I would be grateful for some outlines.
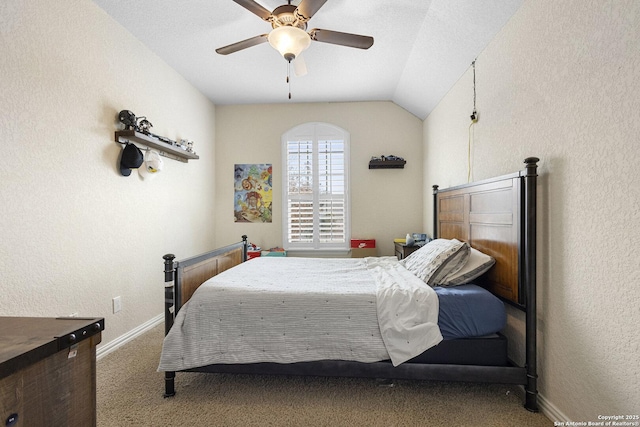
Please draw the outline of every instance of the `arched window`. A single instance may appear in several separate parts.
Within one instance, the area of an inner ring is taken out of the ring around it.
[[[306,123],[289,130],[282,137],[283,164],[285,168],[283,175],[283,247],[288,250],[349,250],[350,234],[349,181],[349,134],[344,129],[325,123]]]

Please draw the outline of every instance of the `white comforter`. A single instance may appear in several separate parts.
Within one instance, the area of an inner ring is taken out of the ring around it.
[[[340,259],[265,257],[251,260],[215,276],[203,284],[180,310],[170,331],[164,341],[159,371],[175,371],[220,363],[229,364],[267,362],[287,363],[320,360],[346,360],[369,362],[391,359],[396,366],[442,341],[438,324],[438,298],[435,291],[400,265],[395,257]]]

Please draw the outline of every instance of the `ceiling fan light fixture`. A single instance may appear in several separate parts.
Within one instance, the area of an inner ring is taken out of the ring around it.
[[[274,49],[278,50],[283,57],[289,62],[293,60],[304,50],[308,48],[311,42],[311,39],[308,33],[298,27],[290,26],[281,26],[274,29],[269,33],[268,38],[269,43]]]

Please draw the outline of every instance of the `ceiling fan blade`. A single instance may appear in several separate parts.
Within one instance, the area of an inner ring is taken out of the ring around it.
[[[307,74],[307,70],[306,63],[302,54],[299,54],[295,59],[293,62],[294,69],[294,73],[296,77],[301,77],[306,75]]]
[[[367,49],[373,45],[374,41],[373,37],[327,30],[319,29],[314,29],[309,32],[309,34],[312,40],[328,43],[363,49]]]
[[[296,10],[296,14],[298,17],[306,22],[325,4],[327,0],[302,0],[298,6]]]
[[[271,11],[268,10],[259,4],[252,0],[232,0],[236,3],[258,16],[262,19],[266,21],[270,20],[272,15]]]
[[[238,42],[216,49],[217,54],[226,55],[260,44],[267,42],[267,34],[264,34],[257,36]]]

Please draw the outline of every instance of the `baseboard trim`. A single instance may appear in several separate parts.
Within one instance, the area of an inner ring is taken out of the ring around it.
[[[542,395],[538,393],[538,401],[539,407],[542,413],[548,418],[552,421],[556,421],[565,422],[570,421],[568,417],[564,414],[554,405]]]
[[[99,346],[96,351],[96,359],[99,360],[103,357],[146,332],[150,330],[164,321],[164,314],[160,314],[123,335],[103,345]]]

